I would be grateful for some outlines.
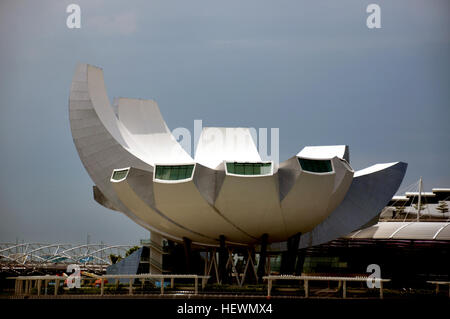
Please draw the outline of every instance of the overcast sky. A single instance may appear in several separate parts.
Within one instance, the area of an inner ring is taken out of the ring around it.
[[[193,130],[193,121],[200,118],[205,126],[280,127],[280,160],[286,160],[307,145],[348,144],[353,168],[360,169],[376,163],[404,161],[410,164],[401,188],[411,184],[423,176],[426,191],[436,187],[450,187],[450,30],[450,1],[401,1],[300,1],[296,0],[148,1],[37,1],[1,0],[0,6],[0,242],[28,241],[82,243],[90,233],[91,242],[118,244],[137,243],[140,238],[148,237],[148,232],[120,213],[110,211],[97,204],[92,197],[92,181],[83,167],[72,141],[68,117],[68,100],[71,81],[76,64],[82,62],[103,67],[107,91],[111,99],[117,96],[156,99],[169,128],[184,127]],[[381,29],[368,29],[366,7],[373,2],[381,6]],[[68,29],[66,8],[72,2],[81,6],[81,29]]]

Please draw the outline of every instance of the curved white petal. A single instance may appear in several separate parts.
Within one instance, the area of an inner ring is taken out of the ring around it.
[[[278,176],[276,174],[267,176],[242,176],[226,175],[215,202],[217,209],[228,219],[247,233],[256,238],[260,238],[264,234],[268,234],[270,241],[278,241],[287,239],[286,226],[282,216],[278,192]]]
[[[332,171],[324,173],[316,173],[303,170],[300,165],[298,157],[294,157],[281,165],[279,169],[281,188],[282,192],[281,208],[290,235],[300,232],[306,232],[311,230],[328,216],[342,201],[352,181],[353,171],[339,158],[335,157],[330,160],[332,164]]]
[[[126,177],[117,181],[111,180],[112,186],[120,199],[132,213],[145,222],[153,227],[157,228],[159,232],[170,238],[174,238],[181,241],[184,236],[192,240],[210,243],[216,243],[213,237],[209,237],[197,232],[193,231],[184,225],[178,223],[159,211],[155,206],[155,194],[154,185],[152,181],[153,173],[134,168],[129,168],[128,172]]]
[[[345,235],[362,227],[367,226],[376,222],[378,216],[398,189],[406,172],[407,164],[402,162],[382,164],[374,165],[366,169],[356,172],[349,190],[341,204],[321,223],[310,232],[303,235],[300,244],[300,248],[321,244]]]
[[[346,145],[333,145],[329,146],[307,146],[302,149],[297,155],[297,157],[307,158],[314,159],[332,159],[333,157],[337,157],[345,160],[349,163],[349,147]]]
[[[117,99],[119,123],[120,121],[129,133],[130,137],[134,142],[145,154],[146,162],[152,165],[156,163],[167,163],[176,164],[193,163],[193,160],[175,139],[163,119],[157,104],[155,101],[147,100],[124,98]]]
[[[76,69],[72,83],[69,101],[69,116],[73,139],[82,163],[102,195],[108,199],[108,205],[122,212],[142,226],[152,231],[160,232],[160,230],[152,226],[132,212],[120,201],[110,182],[111,173],[117,168],[132,166],[152,173],[154,168],[145,161],[145,152],[137,145],[123,125],[119,122],[110,106],[104,86],[102,69],[85,64],[79,64]]]
[[[147,170],[152,170],[152,167],[131,154],[123,147],[127,145],[121,136],[114,121],[108,116],[111,126],[109,131],[104,125],[100,117],[102,106],[98,113],[93,103],[98,103],[102,98],[96,95],[94,99],[89,92],[100,90],[105,87],[100,83],[93,84],[92,81],[102,81],[100,69],[85,64],[81,64],[77,66],[72,82],[69,101],[69,115],[71,128],[73,139],[81,160],[85,168],[96,185],[101,192],[109,201],[112,206],[123,212],[137,223],[146,227],[145,223],[129,212],[116,196],[109,182],[111,173],[114,168],[132,165]]]
[[[212,169],[216,169],[225,161],[248,162],[260,162],[261,158],[259,154],[249,128],[236,128],[214,127],[206,127],[202,130],[197,147],[195,157],[195,161],[203,165]]]
[[[230,220],[223,216],[223,213],[205,200],[200,193],[193,180],[189,180],[181,183],[167,183],[153,182],[153,190],[155,198],[155,206],[167,216],[179,224],[183,225],[189,229],[194,230],[207,236],[218,239],[220,235],[224,235],[227,240],[238,242],[245,242],[256,241],[241,230],[242,226],[234,226],[239,224],[232,223]]]

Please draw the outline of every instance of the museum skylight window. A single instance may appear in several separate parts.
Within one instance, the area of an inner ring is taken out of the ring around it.
[[[230,174],[241,175],[270,175],[272,170],[272,163],[257,163],[235,162],[229,162],[227,163],[226,164],[227,168],[227,172]]]
[[[126,178],[126,177],[128,173],[129,169],[127,168],[128,169],[114,170],[112,178],[113,181],[120,181]]]
[[[155,179],[164,180],[182,180],[191,178],[194,169],[194,165],[193,164],[191,165],[156,165],[155,178]]]
[[[301,166],[302,170],[315,173],[323,173],[332,172],[333,170],[332,165],[330,160],[315,160],[309,159],[299,158],[299,162]]]

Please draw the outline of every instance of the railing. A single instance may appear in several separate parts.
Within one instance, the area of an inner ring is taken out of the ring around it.
[[[156,268],[160,271],[163,272],[163,265],[158,261],[153,258],[149,257],[144,257],[142,258],[141,258],[140,262],[146,262],[150,263],[150,265]]]
[[[163,295],[165,287],[165,280],[170,278],[170,287],[174,289],[174,283],[175,279],[194,279],[194,295],[198,295],[199,278],[201,281],[201,286],[203,290],[210,276],[204,276],[185,274],[187,275],[153,274],[139,274],[137,275],[107,275],[87,277],[80,277],[81,281],[99,281],[100,291],[99,296],[105,296],[105,282],[109,279],[115,279],[117,285],[120,279],[128,279],[128,295],[133,295],[135,287],[134,282],[136,279],[140,280],[143,288],[145,280],[160,282],[160,294]],[[309,282],[314,281],[338,281],[343,290],[343,298],[347,298],[347,282],[362,282],[371,281],[379,284],[380,299],[383,299],[383,283],[391,281],[389,279],[362,277],[345,277],[323,276],[299,276],[284,275],[280,276],[266,276],[262,278],[268,281],[267,292],[267,296],[270,297],[273,284],[275,280],[297,280],[304,283],[305,298],[309,298]],[[61,281],[65,280],[69,277],[55,276],[50,276],[30,276],[8,277],[15,280],[15,295],[19,296],[26,295],[31,295],[33,287],[37,289],[37,296],[40,296],[43,288],[46,295],[48,286],[52,282],[54,282],[54,295],[56,296],[61,285]],[[450,285],[450,282],[427,281],[430,283],[438,285]]]
[[[137,275],[107,275],[92,277],[80,277],[81,281],[95,281],[100,280],[100,296],[103,296],[105,292],[105,281],[108,279],[116,279],[116,283],[120,279],[129,279],[128,290],[128,295],[133,295],[133,282],[137,279],[141,280],[143,286],[145,280],[153,280],[160,281],[161,285],[160,290],[161,295],[164,295],[165,279],[171,279],[171,288],[174,288],[174,283],[175,279],[194,279],[194,294],[197,295],[198,293],[199,278],[201,281],[201,286],[203,290],[210,276],[186,275],[180,275],[144,274],[139,274]],[[15,295],[19,296],[24,295],[31,295],[33,287],[37,289],[37,296],[41,296],[42,288],[44,288],[44,294],[47,294],[47,288],[50,282],[55,282],[54,295],[56,296],[62,280],[63,282],[69,277],[61,276],[46,276],[27,276],[11,277],[7,278],[15,280]],[[41,286],[43,282],[45,286]]]
[[[140,243],[143,246],[149,246],[154,249],[163,254],[167,254],[168,253],[164,251],[164,247],[156,242],[152,240],[141,240]]]
[[[437,295],[439,292],[439,286],[442,285],[444,286],[447,285],[449,286],[449,299],[450,297],[450,281],[427,281],[427,283],[434,284],[436,285],[436,289],[435,291]]]
[[[1,269],[7,270],[19,267],[23,268],[32,269],[49,264],[71,264],[76,263],[88,267],[107,266],[112,264],[108,257],[111,253],[120,255],[124,253],[133,246],[127,245],[114,245],[110,246],[103,244],[84,244],[80,245],[66,244],[53,244],[31,243],[13,244],[15,243],[0,243],[0,263]]]
[[[268,281],[268,292],[267,296],[270,297],[271,295],[272,285],[273,281],[278,280],[296,280],[303,281],[305,294],[305,298],[309,298],[309,281],[338,281],[340,286],[342,282],[343,295],[343,299],[347,297],[347,281],[356,281],[361,282],[374,281],[375,283],[379,283],[380,299],[383,299],[383,282],[389,282],[391,279],[372,278],[366,277],[344,277],[322,276],[300,276],[284,275],[279,276],[264,276],[263,279]]]

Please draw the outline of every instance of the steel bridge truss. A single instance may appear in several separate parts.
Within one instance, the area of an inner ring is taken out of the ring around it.
[[[54,244],[32,243],[0,243],[0,272],[11,272],[20,273],[53,267],[56,265],[62,266],[72,264],[76,264],[86,270],[93,270],[102,269],[112,264],[109,256],[112,254],[118,256],[124,257],[127,250],[134,246],[130,245],[84,244],[80,245],[68,244]]]

